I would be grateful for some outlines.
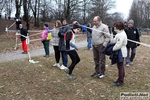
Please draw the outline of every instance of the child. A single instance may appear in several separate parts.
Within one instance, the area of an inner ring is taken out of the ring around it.
[[[41,37],[44,48],[45,52],[45,56],[42,56],[48,58],[49,56],[49,42],[51,38],[51,34],[49,28],[48,29],[48,24],[44,24],[43,28],[44,26],[44,29],[41,34]]]
[[[21,34],[20,39],[21,37],[22,47],[23,51],[22,54],[27,54],[28,52],[28,46],[26,42],[27,42],[26,38],[24,37],[26,37],[28,33],[27,29],[24,28],[22,24],[19,24],[20,32]]]
[[[64,36],[65,43],[66,45],[66,49],[67,53],[70,57],[72,61],[71,66],[70,64],[69,68],[65,69],[65,70],[68,74],[67,78],[71,79],[75,79],[75,76],[72,75],[72,73],[74,69],[74,68],[76,65],[76,64],[80,62],[80,59],[76,51],[77,50],[78,50],[77,46],[75,44],[75,33],[79,33],[78,32],[80,28],[78,24],[77,23],[77,22],[73,24],[73,29],[68,31],[67,32]]]

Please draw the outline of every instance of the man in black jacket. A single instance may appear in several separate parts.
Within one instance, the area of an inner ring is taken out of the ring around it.
[[[131,18],[131,20],[129,20],[128,25],[129,26],[125,28],[125,31],[127,35],[127,38],[131,40],[140,42],[139,34],[137,29],[138,28],[134,27],[134,22]],[[133,42],[128,41],[127,46],[127,53],[126,62],[126,66],[130,66],[130,64],[133,64],[133,61],[135,57],[136,53],[136,47],[139,46],[139,45]],[[130,48],[131,50],[131,57],[130,54]]]
[[[27,40],[26,36],[27,38],[27,33],[28,33],[26,29],[22,27],[24,26],[21,24],[19,25],[20,31],[21,36],[20,36],[22,43],[22,48],[23,50],[22,54],[27,54],[28,50],[27,44]]]

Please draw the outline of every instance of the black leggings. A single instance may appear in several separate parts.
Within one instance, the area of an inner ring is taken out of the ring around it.
[[[72,61],[71,65],[69,67],[69,75],[71,75],[76,64],[80,62],[80,59],[76,51],[77,50],[72,50],[67,52],[70,57]]]
[[[59,64],[60,56],[59,46],[53,46],[55,54],[55,58],[57,64],[58,62]]]

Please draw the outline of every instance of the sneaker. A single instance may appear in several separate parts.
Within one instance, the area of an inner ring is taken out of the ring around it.
[[[50,55],[46,55],[42,57],[48,58],[49,56]]]
[[[133,65],[133,62],[130,62],[131,65]]]
[[[66,66],[62,65],[61,64],[60,69],[63,70],[68,69]]]
[[[131,66],[129,65],[131,64],[126,64],[127,67]]]
[[[99,73],[98,78],[102,78],[106,76],[104,74],[100,74]]]
[[[67,78],[70,79],[75,79],[76,77],[72,75],[67,75]]]
[[[22,52],[22,54],[27,54],[27,52]]]
[[[60,69],[60,67],[59,63],[56,63],[52,66],[57,67],[59,67]]]
[[[113,86],[122,86],[123,84],[124,83],[115,82],[114,81]]]
[[[65,72],[69,74],[69,69],[67,68],[63,70],[65,70]]]
[[[91,77],[97,77],[98,75],[96,72],[92,74],[91,73]]]
[[[57,63],[56,63],[52,66],[55,67],[57,66]]]

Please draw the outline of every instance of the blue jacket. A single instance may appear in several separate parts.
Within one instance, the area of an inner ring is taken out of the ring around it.
[[[117,50],[118,51],[113,51],[113,46],[114,48],[115,43],[109,43],[106,47],[102,52],[103,53],[107,55],[108,55],[111,60],[111,64],[115,64],[117,61],[117,57],[119,61],[119,62],[123,62],[124,59],[123,58],[122,54],[121,49]]]

